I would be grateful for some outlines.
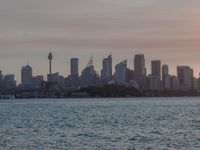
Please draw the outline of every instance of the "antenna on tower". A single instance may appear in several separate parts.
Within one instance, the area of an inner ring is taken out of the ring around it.
[[[93,64],[93,56],[90,56],[90,59],[87,65],[87,67],[94,65]]]

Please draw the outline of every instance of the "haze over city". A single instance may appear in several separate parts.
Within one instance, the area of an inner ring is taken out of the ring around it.
[[[200,0],[0,0],[0,137],[0,150],[42,149],[59,150],[67,149],[78,150],[103,149],[116,150],[139,150],[143,149],[147,150],[161,149],[168,150],[200,150],[200,23]]]
[[[161,59],[163,64],[168,64],[172,74],[176,74],[176,65],[188,65],[194,68],[196,78],[200,70],[199,64],[200,60],[200,23],[198,20],[200,13],[199,7],[200,1],[192,0],[175,0],[171,1],[165,0],[137,0],[133,1],[129,0],[124,1],[118,0],[79,0],[75,1],[63,0],[53,1],[55,0],[20,0],[16,1],[8,0],[4,1],[0,0],[0,69],[5,73],[14,73],[19,83],[20,79],[20,70],[23,65],[30,64],[33,68],[35,74],[47,74],[48,70],[48,63],[47,54],[51,48],[54,55],[53,64],[53,72],[60,72],[63,76],[69,74],[70,70],[70,57],[76,57],[80,58],[80,71],[84,68],[88,61],[90,56],[94,56],[94,63],[96,70],[101,70],[102,59],[111,53],[113,57],[113,64],[119,63],[122,59],[128,59],[128,66],[133,69],[133,58],[135,53],[145,53],[147,72],[150,73],[150,61],[156,59]]]

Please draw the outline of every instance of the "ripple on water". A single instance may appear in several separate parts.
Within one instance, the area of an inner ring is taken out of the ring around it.
[[[144,149],[148,150],[155,149],[196,149],[200,149],[200,102],[199,98],[174,98],[148,99],[133,99],[74,99],[58,100],[54,99],[48,100],[22,100],[0,101],[0,149],[20,149],[91,149],[127,149],[131,150],[140,149]]]

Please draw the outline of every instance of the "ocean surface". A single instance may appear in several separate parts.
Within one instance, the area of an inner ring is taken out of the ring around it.
[[[91,150],[111,149],[122,150],[136,150],[140,149],[153,150],[200,150],[200,98],[185,97],[183,98],[143,98],[91,99],[44,99],[0,100],[0,150],[30,150],[49,150],[53,149],[64,150]]]

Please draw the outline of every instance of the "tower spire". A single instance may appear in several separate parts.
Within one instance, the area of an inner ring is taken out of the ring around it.
[[[52,74],[52,62],[53,56],[51,52],[51,48],[48,56],[49,64],[49,74]]]

